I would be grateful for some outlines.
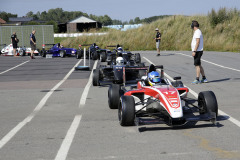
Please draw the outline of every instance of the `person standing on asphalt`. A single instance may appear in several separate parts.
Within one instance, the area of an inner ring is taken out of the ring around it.
[[[13,48],[13,51],[14,57],[17,57],[16,53],[18,40],[17,37],[16,32],[12,32],[14,33],[11,35],[11,40]]]
[[[160,33],[158,28],[157,28],[154,30],[158,33],[156,33],[156,38],[154,38],[156,41],[156,43],[157,53],[158,51],[157,56],[160,56],[160,47],[161,37],[161,33]]]
[[[201,57],[203,54],[203,36],[201,30],[199,28],[199,24],[196,20],[192,21],[191,28],[192,28],[194,32],[191,44],[192,51],[192,55],[194,59],[194,63],[196,71],[196,79],[191,83],[194,84],[202,83],[206,83],[208,82],[205,75],[204,70],[201,64]],[[199,80],[200,74],[202,75],[202,79],[201,81]]]
[[[33,30],[31,34],[30,35],[30,39],[31,53],[31,59],[35,59],[35,56],[34,58],[33,54],[36,49],[36,40],[35,36],[36,30]]]

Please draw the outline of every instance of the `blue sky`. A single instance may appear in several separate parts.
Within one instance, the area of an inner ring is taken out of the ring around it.
[[[152,16],[163,15],[173,15],[177,14],[186,15],[207,14],[213,8],[217,10],[222,7],[232,8],[236,8],[240,11],[240,0],[184,0],[117,0],[119,1],[113,0],[0,0],[0,11],[3,11],[11,13],[18,14],[18,16],[24,16],[27,12],[32,11],[35,13],[38,11],[42,12],[54,8],[61,8],[66,11],[81,11],[90,14],[94,14],[98,16],[107,14],[113,19],[118,19],[124,21],[128,21],[136,17],[145,18]]]

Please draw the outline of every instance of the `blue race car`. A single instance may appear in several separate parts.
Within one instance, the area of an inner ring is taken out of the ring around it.
[[[73,55],[74,56],[76,56],[77,50],[78,49],[70,48],[66,48],[61,45],[59,44],[61,43],[56,43],[58,44],[45,44],[48,45],[53,45],[53,47],[51,47],[51,48],[47,50],[45,49],[45,45],[43,45],[43,47],[41,51],[40,50],[40,54],[42,57],[46,57],[47,54],[52,54],[53,57],[59,57],[64,58],[65,56],[69,56],[69,57]]]

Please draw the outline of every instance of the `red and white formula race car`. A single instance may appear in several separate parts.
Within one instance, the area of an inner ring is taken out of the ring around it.
[[[1,55],[8,56],[12,56],[14,55],[13,51],[13,47],[12,44],[10,44],[6,46],[1,50]],[[16,51],[17,56],[21,56],[30,55],[31,51],[31,48],[19,47],[18,47]],[[35,55],[38,55],[39,53],[36,49],[34,52]]]
[[[217,101],[215,95],[212,91],[208,91],[200,92],[198,96],[198,106],[188,102],[191,100],[192,101],[194,100],[187,97],[189,90],[187,87],[184,87],[182,82],[180,81],[181,77],[174,77],[174,81],[164,78],[163,66],[158,66],[150,65],[148,69],[148,76],[144,76],[138,81],[137,86],[131,86],[131,90],[126,90],[125,86],[121,86],[117,84],[112,84],[109,88],[108,93],[108,97],[109,107],[112,109],[118,109],[118,115],[119,121],[121,126],[130,126],[139,123],[147,124],[147,122],[161,123],[164,122],[170,126],[176,126],[183,125],[190,121],[210,121],[215,124],[216,118],[218,114],[218,106]],[[153,77],[149,77],[150,72],[160,75]],[[154,84],[149,84],[149,80],[153,80]],[[194,113],[199,111],[199,114]]]

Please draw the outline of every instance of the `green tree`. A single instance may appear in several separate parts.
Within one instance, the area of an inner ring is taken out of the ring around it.
[[[1,18],[7,22],[9,21],[9,18],[13,17],[17,17],[17,14],[13,14],[5,12],[0,12],[0,18]]]
[[[134,23],[137,24],[141,23],[141,21],[139,17],[137,17],[134,19]]]
[[[40,23],[35,21],[31,21],[24,24],[25,25],[40,25]]]
[[[134,20],[132,19],[130,19],[129,24],[134,24]]]
[[[105,25],[111,25],[112,24],[112,20],[108,15],[104,15],[102,21],[103,25],[107,26]]]
[[[26,17],[33,17],[33,15],[34,15],[32,11],[29,11],[26,15]]]
[[[54,21],[49,21],[44,24],[46,25],[53,25],[54,29],[54,33],[58,33],[58,23]]]

